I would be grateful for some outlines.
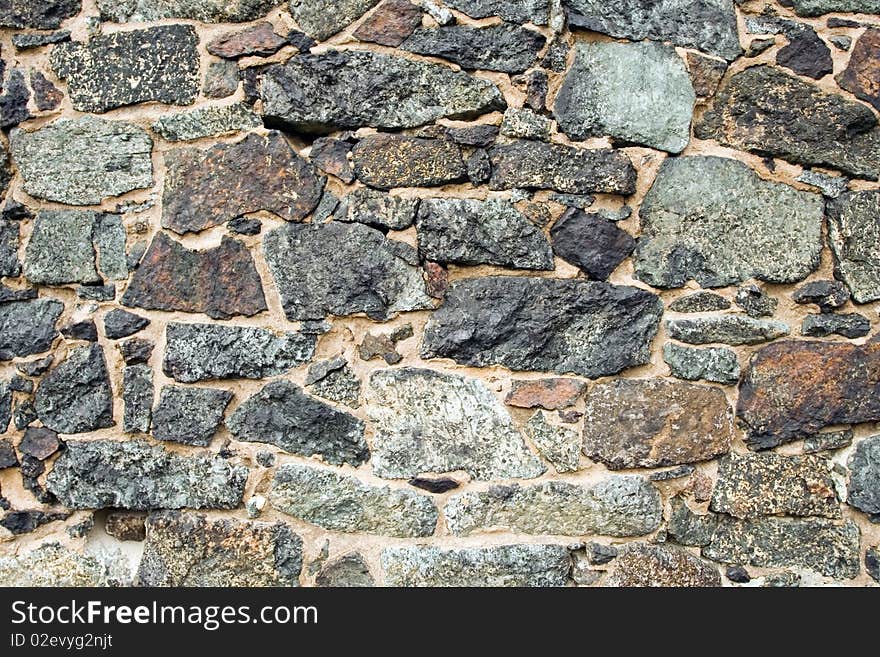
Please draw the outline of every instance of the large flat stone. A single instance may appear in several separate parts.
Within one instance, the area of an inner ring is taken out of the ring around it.
[[[36,391],[34,405],[38,416],[43,425],[60,433],[72,434],[86,432],[113,426],[113,395],[103,351],[99,344],[94,343],[90,346],[71,349],[68,357],[53,369],[44,377]]]
[[[135,22],[148,22],[166,19],[187,19],[207,23],[249,22],[263,17],[275,7],[281,4],[282,0],[97,0],[97,5],[103,20],[120,23]]]
[[[152,414],[152,434],[156,439],[198,446],[208,446],[223,420],[224,411],[232,398],[232,393],[226,390],[209,388],[167,385],[162,388],[158,404]]]
[[[721,577],[716,567],[679,547],[670,545],[653,545],[645,543],[630,543],[623,547],[620,553],[611,564],[609,573],[603,584],[610,587],[721,587]]]
[[[859,191],[842,193],[837,199],[830,200],[828,204],[829,228],[829,240],[835,260],[836,275],[843,279],[857,303],[867,303],[880,299],[880,233],[880,191]]]
[[[0,360],[5,361],[17,356],[26,356],[47,351],[58,334],[56,324],[64,308],[63,302],[52,299],[32,299],[0,304]]]
[[[847,12],[870,13],[875,14],[880,13],[880,0],[787,0],[786,4],[790,4],[798,15],[808,17],[818,16],[829,13],[836,12]]]
[[[720,343],[736,346],[758,344],[786,336],[790,333],[790,327],[785,323],[775,320],[765,320],[752,318],[744,315],[712,315],[704,317],[666,320],[666,329],[671,338],[691,344],[700,345],[714,343]]]
[[[368,136],[358,142],[351,150],[353,171],[358,180],[371,187],[386,190],[402,187],[428,187],[463,181],[467,171],[460,147],[452,141],[443,139],[428,139],[391,134],[378,134]]]

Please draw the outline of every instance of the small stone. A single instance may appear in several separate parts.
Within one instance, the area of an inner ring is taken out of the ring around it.
[[[776,63],[798,74],[815,79],[819,79],[833,72],[833,62],[830,49],[813,29],[801,27],[795,34],[789,36],[789,44],[779,50],[776,57]]]
[[[56,542],[47,542],[28,552],[13,556],[0,557],[0,580],[7,586],[32,587],[115,587],[131,585],[130,565],[127,558],[120,552],[98,555],[80,554],[62,546]],[[39,2],[36,6],[47,6]],[[48,6],[57,4],[52,2]]]
[[[432,19],[439,25],[444,26],[456,23],[456,18],[448,8],[432,0],[418,0],[419,4]]]
[[[510,2],[506,0],[447,0],[445,4],[473,18],[480,19],[498,16],[504,20],[520,24],[531,23],[538,25],[548,25],[549,0],[524,0],[517,2]]]
[[[61,448],[61,444],[55,431],[42,427],[29,427],[25,432],[24,436],[19,444],[18,448],[21,453],[30,456],[39,460],[45,460]]]
[[[652,545],[645,543],[629,543],[622,547],[620,554],[613,562],[604,585],[610,587],[721,587],[721,576],[714,566],[681,548],[669,545]]]
[[[121,309],[113,309],[104,316],[104,332],[106,337],[110,339],[117,339],[127,337],[142,330],[150,324],[150,320]]]
[[[168,114],[153,123],[151,128],[167,141],[175,142],[193,140],[207,137],[220,136],[263,126],[259,117],[243,104],[235,104],[223,106],[208,106],[187,112],[175,114]]]
[[[880,436],[874,436],[858,442],[848,461],[847,466],[850,472],[848,504],[872,516],[880,516]]]
[[[685,56],[696,98],[702,99],[709,98],[714,95],[727,69],[727,62],[688,51]]]
[[[700,345],[712,343],[720,343],[734,346],[758,344],[789,335],[790,329],[788,325],[782,322],[773,320],[761,320],[739,315],[720,315],[696,318],[667,320],[666,324],[667,332],[671,338],[690,344]]]
[[[527,139],[549,141],[552,122],[531,110],[508,107],[505,111],[503,120],[499,131],[504,136],[516,139]]]
[[[43,425],[60,433],[70,434],[87,432],[113,426],[113,396],[103,351],[100,345],[92,344],[91,346],[72,349],[67,359],[59,364],[45,376],[36,391],[35,400],[36,411]]]
[[[710,292],[699,292],[680,297],[670,304],[669,310],[680,313],[698,313],[730,309],[731,305],[727,299],[717,294]]]
[[[99,215],[85,211],[50,211],[40,211],[37,216],[31,237],[26,247],[24,273],[32,283],[54,285],[80,282],[87,284],[101,283],[102,279],[98,272],[96,264],[95,235]]]
[[[830,313],[835,309],[844,306],[850,298],[849,290],[842,282],[830,280],[822,280],[808,283],[797,289],[792,295],[793,301],[798,304],[817,304],[823,313]]]
[[[595,384],[586,395],[584,430],[584,454],[591,459],[600,461],[613,470],[640,467],[649,468],[710,460],[728,452],[734,436],[733,413],[722,390],[714,387],[660,379],[618,379],[611,382]]]
[[[850,428],[845,430],[825,432],[817,433],[804,439],[802,450],[805,454],[817,453],[832,450],[841,449],[849,446],[852,442],[854,434]]]
[[[760,55],[776,45],[776,38],[772,36],[770,37],[762,37],[751,40],[745,54],[746,58],[754,58]]]
[[[557,73],[565,73],[568,66],[568,55],[570,50],[570,46],[565,40],[559,39],[555,39],[546,50],[546,53],[541,63],[543,67]]]
[[[868,28],[858,39],[850,57],[847,68],[835,78],[841,88],[851,92],[858,98],[869,103],[880,112],[880,84],[877,79],[880,74],[880,66],[877,61],[880,56],[880,29],[874,28]]]
[[[133,338],[117,345],[126,365],[132,365],[140,363],[146,363],[151,356],[154,344],[147,340],[139,338]]]
[[[728,385],[736,383],[739,379],[740,373],[740,367],[736,353],[730,349],[713,347],[702,349],[681,346],[673,343],[665,343],[663,350],[663,360],[670,368],[671,376],[689,381],[704,380]]]
[[[238,217],[227,222],[227,227],[232,233],[251,236],[260,234],[262,227],[262,222],[258,219],[253,219],[242,217]]]
[[[334,471],[293,464],[284,464],[277,469],[269,496],[270,502],[279,511],[326,529],[344,532],[363,532],[368,534],[399,537],[421,537],[433,535],[439,512],[430,497],[407,490],[366,485],[354,477],[338,474]]]
[[[704,546],[709,544],[717,523],[717,517],[713,514],[697,514],[688,507],[683,497],[679,494],[670,499],[670,514],[667,526],[668,535],[678,544],[685,546]]]
[[[40,511],[29,510],[27,511],[15,511],[6,513],[0,521],[0,527],[3,527],[14,535],[19,535],[29,533],[46,524],[52,522],[66,519],[71,514],[67,513],[47,513]]]
[[[460,487],[460,482],[450,478],[438,478],[414,477],[407,482],[413,486],[435,494],[441,494]]]
[[[18,301],[25,301],[32,300],[37,298],[37,292],[36,288],[14,289],[8,287],[4,285],[0,284],[0,305]]]
[[[353,36],[362,41],[369,42],[391,47],[398,47],[421,23],[423,14],[421,9],[407,0],[386,0],[354,31]]]
[[[47,478],[48,488],[66,506],[77,509],[117,508],[135,510],[190,508],[235,508],[241,503],[248,472],[245,466],[234,466],[218,456],[182,456],[140,440],[116,441],[100,439],[85,441],[69,441]]]
[[[856,338],[865,336],[869,334],[871,327],[869,319],[863,315],[856,313],[836,314],[824,313],[816,315],[807,315],[803,320],[801,332],[804,336],[817,337],[826,337],[834,334],[849,338]]]
[[[152,418],[152,408],[154,399],[153,372],[149,366],[137,364],[125,367],[123,371],[123,390],[122,394],[124,406],[123,429],[124,433],[147,433],[150,429]],[[127,364],[132,359],[126,359]]]
[[[256,23],[242,30],[223,34],[211,40],[207,45],[207,51],[211,54],[223,58],[234,59],[247,56],[268,56],[275,53],[287,44],[287,39],[274,32],[274,26],[270,23],[265,21]]]
[[[866,550],[865,559],[865,569],[867,573],[875,582],[880,583],[880,548],[876,547],[870,547]]]
[[[358,553],[351,553],[338,558],[325,564],[316,577],[315,586],[336,588],[351,587],[375,587],[375,581],[363,556]]]
[[[232,95],[237,91],[240,80],[240,73],[237,63],[230,61],[223,61],[219,62],[211,62],[208,66],[202,88],[203,94],[208,98],[217,99],[226,98]]]
[[[36,411],[34,407],[33,398],[29,398],[15,403],[13,410],[13,422],[16,429],[23,430],[38,419]]]
[[[386,190],[398,187],[437,186],[459,181],[466,175],[465,165],[460,148],[451,141],[435,139],[425,139],[384,133],[369,136],[358,142],[351,150],[354,173],[359,180],[372,187]]]
[[[311,36],[320,41],[324,41],[357,20],[377,4],[380,0],[328,0],[320,4],[304,0],[290,0],[289,6],[290,12],[299,27]]]
[[[259,379],[281,374],[310,360],[314,354],[315,336],[294,332],[285,332],[278,334],[270,330],[254,327],[207,324],[189,324],[170,322],[166,329],[166,348],[162,371],[179,382],[190,383],[207,380],[236,378]]]
[[[553,226],[551,232],[554,254],[579,268],[593,280],[605,280],[635,249],[636,242],[630,235],[597,213],[586,213],[575,208],[569,208]]]
[[[57,109],[60,105],[64,98],[64,94],[39,71],[33,69],[30,73],[30,84],[34,94],[34,101],[39,111],[43,112]]]
[[[880,234],[880,190],[842,193],[837,199],[829,200],[827,209],[829,218],[829,241],[835,261],[836,276],[842,279],[848,287],[855,303],[867,303],[880,299],[880,252],[877,248],[874,236]]]
[[[361,386],[360,381],[347,365],[343,358],[341,367],[328,372],[318,380],[309,385],[307,380],[308,387],[311,393],[323,398],[355,409],[360,407],[360,396]],[[311,369],[309,375],[311,376]]]
[[[24,378],[16,374],[12,376],[6,385],[8,391],[3,391],[2,384],[0,384],[0,405],[5,406],[9,405],[6,402],[12,398],[7,396],[9,390],[10,391],[29,393],[33,392],[34,385],[33,381]],[[0,419],[0,426],[4,425],[2,419]],[[0,418],[3,418],[2,414],[0,414]],[[8,414],[8,409],[6,411]]]
[[[591,542],[586,545],[586,558],[591,565],[603,565],[608,563],[618,556],[619,552],[615,547],[594,542]]]
[[[119,511],[109,512],[105,520],[105,529],[106,533],[121,541],[143,541],[146,537],[146,531],[145,522],[147,517],[145,513],[139,512]]]
[[[19,226],[17,222],[13,222],[0,220],[0,276],[18,277],[21,272],[21,267],[18,255],[19,243]]]
[[[844,176],[831,176],[818,172],[810,170],[805,170],[798,176],[797,181],[810,185],[819,189],[823,195],[829,198],[836,198],[848,190],[849,183],[849,179]]]
[[[266,498],[261,495],[255,495],[246,502],[246,511],[249,519],[254,519],[260,516],[267,502]]]
[[[270,452],[266,451],[259,451],[256,455],[256,460],[260,466],[268,468],[274,467],[276,459],[274,454]]]
[[[17,51],[22,51],[65,42],[70,40],[71,36],[70,30],[60,30],[55,32],[45,33],[18,33],[12,35],[12,41],[13,45]]]
[[[467,159],[466,165],[468,178],[473,185],[480,185],[486,183],[490,180],[492,169],[491,161],[487,152],[485,149],[475,149]]]
[[[528,124],[540,118],[537,112],[543,112],[546,108],[546,103],[549,83],[547,73],[542,70],[534,70],[528,73],[512,78],[514,84],[526,93],[525,106],[535,111],[520,116],[528,120]],[[546,132],[549,136],[551,122],[546,119],[540,119],[536,125],[543,127],[539,134],[544,134],[543,126],[546,120]]]
[[[754,318],[772,316],[777,308],[778,300],[770,296],[762,289],[758,286],[753,284],[746,284],[738,287],[735,299],[737,306],[746,311],[749,316]]]
[[[223,420],[225,408],[232,399],[232,392],[208,388],[175,386],[167,385],[162,388],[158,404],[152,415],[152,434],[157,439],[199,446],[208,446]]]
[[[159,21],[165,19],[186,19],[210,24],[250,22],[262,18],[280,4],[282,0],[96,0],[102,20],[118,23]]]
[[[828,36],[828,41],[837,49],[841,51],[848,51],[851,49],[853,41],[851,37],[847,36],[840,35]]]
[[[358,189],[345,196],[348,204],[346,213],[338,219],[342,221],[363,223],[374,227],[395,230],[404,230],[413,224],[419,204],[419,199],[413,198],[406,198],[368,189]]]
[[[728,566],[725,572],[727,579],[735,583],[747,583],[751,581],[751,578],[747,570],[743,567],[739,565]]]
[[[580,380],[565,378],[548,378],[550,379],[527,380],[514,380],[511,385],[511,389],[505,399],[505,403],[512,406],[523,408],[534,408],[538,407],[548,410],[555,410],[569,407],[575,404],[583,394],[586,388],[586,384]]]
[[[535,446],[541,456],[551,463],[558,473],[578,471],[581,445],[581,439],[577,432],[561,427],[555,426],[547,422],[544,413],[538,411],[529,420],[525,426],[525,432]]]
[[[695,470],[694,465],[682,465],[668,470],[651,472],[647,477],[652,481],[667,481],[684,477],[693,474]]]
[[[318,138],[313,142],[309,158],[321,171],[334,176],[346,183],[352,183],[355,179],[348,156],[353,146],[353,142],[331,138]]]
[[[15,364],[18,371],[27,376],[35,377],[44,374],[50,367],[54,360],[54,356],[50,354],[49,356],[32,361]],[[0,330],[0,334],[4,333]]]
[[[484,124],[475,124],[464,127],[448,127],[445,131],[445,135],[454,142],[465,146],[482,147],[490,146],[495,140],[499,133],[499,127],[494,125]]]
[[[2,85],[3,93],[0,97],[0,128],[10,128],[24,121],[28,120],[31,116],[27,106],[31,96],[30,91],[26,85],[23,71],[17,68],[11,71],[7,79]]]

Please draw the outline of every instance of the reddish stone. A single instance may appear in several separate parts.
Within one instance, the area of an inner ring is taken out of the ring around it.
[[[869,102],[875,109],[880,110],[880,29],[868,29],[858,40],[854,48],[847,68],[836,78],[840,87],[853,93],[857,98]]]
[[[329,138],[319,138],[313,143],[309,158],[321,171],[334,176],[346,183],[354,182],[355,177],[348,159],[348,155],[354,143],[342,140]]]
[[[275,53],[287,44],[287,39],[275,33],[273,25],[267,22],[261,22],[240,31],[227,33],[211,41],[207,46],[208,52],[219,57],[231,59],[254,55],[259,56],[267,56]]]
[[[697,98],[708,98],[714,95],[727,68],[727,62],[715,59],[697,53],[687,52],[687,64]]]
[[[34,99],[38,110],[43,111],[53,110],[59,107],[63,99],[63,93],[40,72],[35,70],[30,73],[31,86],[34,93]]]
[[[217,319],[226,319],[238,315],[252,316],[267,309],[260,278],[251,255],[244,244],[226,236],[222,238],[220,246],[202,251],[189,250],[163,233],[158,233],[153,240],[122,299],[122,305],[147,309],[203,313]]]
[[[504,400],[509,405],[524,408],[532,408],[539,407],[549,410],[556,410],[572,406],[583,393],[586,388],[586,383],[574,379],[562,378],[552,378],[537,380],[513,380],[510,392]]]
[[[19,445],[19,451],[23,454],[30,456],[39,460],[44,460],[56,452],[60,446],[58,435],[55,431],[44,427],[28,427]]]
[[[422,10],[407,0],[387,0],[357,28],[353,34],[359,40],[392,47],[397,47],[408,37],[412,34],[416,27],[420,26],[422,21]]]
[[[424,268],[426,275],[426,290],[428,295],[434,298],[442,299],[444,297],[449,285],[448,276],[448,271],[440,264],[433,262],[426,262]]]

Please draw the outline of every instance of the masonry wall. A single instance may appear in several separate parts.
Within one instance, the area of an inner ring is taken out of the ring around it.
[[[880,578],[880,344],[875,340],[880,296],[880,4],[872,0],[741,1],[433,0],[223,0],[12,0],[1,4],[0,215],[0,585],[281,585],[876,586]]]

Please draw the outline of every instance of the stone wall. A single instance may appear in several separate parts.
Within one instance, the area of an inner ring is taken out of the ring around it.
[[[669,0],[444,0],[8,0],[0,4],[2,72],[0,174],[0,368],[0,584],[185,585],[875,585],[880,575],[880,364],[877,311],[880,294],[880,4],[875,0]]]

